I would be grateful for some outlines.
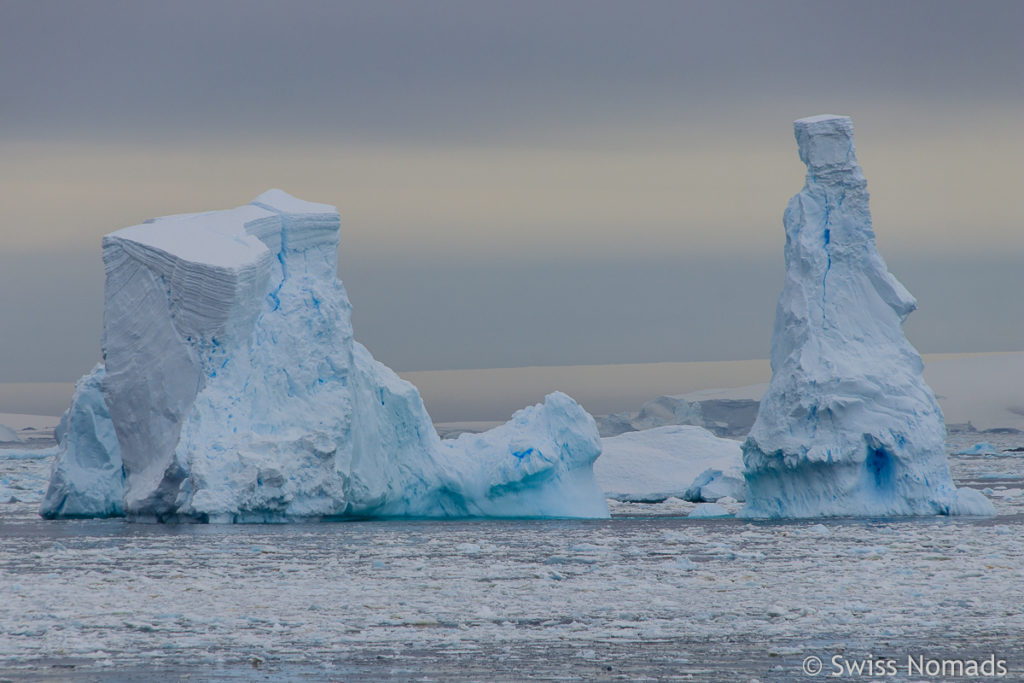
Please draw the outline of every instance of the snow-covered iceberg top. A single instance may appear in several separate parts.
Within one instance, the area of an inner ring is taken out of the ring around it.
[[[778,303],[771,345],[772,380],[760,404],[757,419],[744,445],[748,502],[742,514],[752,517],[785,517],[959,514],[994,514],[991,504],[977,491],[954,487],[944,451],[945,429],[941,410],[922,376],[922,359],[902,333],[901,324],[916,307],[915,299],[889,272],[875,245],[865,180],[855,155],[852,121],[846,116],[823,115],[797,120],[794,125],[801,160],[807,165],[806,185],[789,203],[784,214],[786,278]]]
[[[103,341],[104,362],[80,382],[59,433],[60,447],[41,515],[48,517],[126,516],[154,520],[271,521],[359,516],[608,516],[604,498],[593,479],[592,464],[601,451],[595,421],[567,395],[554,393],[542,404],[518,412],[508,424],[482,435],[441,443],[415,387],[378,362],[352,336],[350,300],[336,275],[340,220],[334,207],[300,200],[272,189],[249,205],[230,210],[164,217],[112,233],[102,240],[106,277]]]

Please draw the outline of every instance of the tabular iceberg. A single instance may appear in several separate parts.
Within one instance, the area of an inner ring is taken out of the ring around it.
[[[941,410],[922,376],[922,359],[903,334],[901,324],[916,307],[916,301],[890,273],[877,250],[869,210],[866,182],[855,157],[852,123],[848,117],[825,115],[797,120],[794,125],[800,157],[807,167],[806,185],[789,203],[784,214],[786,278],[778,303],[771,347],[772,378],[743,449],[748,501],[741,514],[748,517],[879,516],[947,514],[995,514],[992,505],[978,491],[954,487],[944,451],[945,429]]]
[[[109,234],[102,243],[106,277],[103,343],[104,364],[81,382],[69,410],[42,515],[48,517],[125,515],[139,519],[226,522],[329,518],[339,516],[608,516],[607,506],[591,470],[601,446],[594,419],[569,397],[557,392],[491,432],[441,443],[415,387],[378,362],[353,337],[348,296],[336,276],[340,221],[335,207],[303,201],[271,189],[249,205],[230,210],[165,217]]]

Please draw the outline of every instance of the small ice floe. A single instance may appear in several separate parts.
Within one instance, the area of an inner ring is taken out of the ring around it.
[[[963,448],[955,453],[957,455],[998,455],[1001,451],[992,444],[988,442],[980,442],[966,448]]]
[[[716,503],[701,503],[696,506],[693,511],[689,512],[688,518],[724,518],[734,516],[724,507]]]
[[[672,565],[677,569],[685,571],[689,571],[697,569],[698,565],[689,558],[687,557],[678,557]]]
[[[5,460],[42,460],[53,457],[57,454],[57,447],[50,447],[48,448],[32,448],[26,449],[18,448],[10,449],[6,448],[0,449],[0,461]]]

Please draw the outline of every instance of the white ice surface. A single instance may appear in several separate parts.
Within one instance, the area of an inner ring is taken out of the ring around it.
[[[942,412],[922,377],[923,361],[902,333],[901,324],[917,305],[913,297],[889,272],[875,245],[865,180],[855,156],[852,122],[848,117],[820,116],[794,122],[801,160],[807,165],[806,185],[786,208],[786,279],[778,304],[771,346],[772,379],[760,405],[757,419],[743,447],[748,500],[742,514],[753,517],[788,517],[958,514],[992,514],[992,506],[978,496],[956,494],[944,453],[945,429]]]
[[[741,450],[739,442],[716,437],[703,428],[689,425],[669,425],[602,439],[602,454],[595,464],[594,471],[598,483],[609,498],[627,501],[661,501],[671,497],[683,498],[698,477],[710,469],[719,473],[728,472],[738,477],[741,464]],[[734,495],[734,491],[723,491],[721,495]]]

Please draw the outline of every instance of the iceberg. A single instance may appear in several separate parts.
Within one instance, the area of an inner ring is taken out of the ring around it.
[[[62,425],[58,455],[41,513],[45,517],[125,516],[146,521],[264,522],[359,516],[406,516],[607,517],[608,509],[591,471],[601,446],[594,419],[567,395],[555,393],[492,431],[442,443],[415,387],[375,360],[353,337],[350,301],[336,273],[340,220],[335,207],[300,200],[279,190],[269,190],[248,205],[229,210],[164,217],[111,233],[102,240],[106,275],[102,365],[81,381]]]
[[[47,519],[63,518],[123,516],[124,473],[119,444],[102,391],[102,384],[105,374],[104,365],[98,364],[92,371],[77,382],[70,407],[64,414],[55,430],[58,457],[54,461],[48,487],[40,508],[40,515]]]
[[[1,423],[0,424],[0,443],[21,443],[24,441],[19,435],[16,430]]]
[[[684,493],[682,499],[693,502],[716,502],[723,499],[732,499],[739,502],[745,501],[746,489],[742,459],[738,458],[736,463],[731,463],[723,467],[710,467],[697,476],[691,485]]]
[[[701,519],[710,519],[727,518],[733,516],[727,509],[720,505],[712,502],[713,503],[701,503],[687,515],[688,518]]]
[[[743,501],[745,492],[742,474],[742,450],[738,441],[717,437],[704,428],[690,425],[669,425],[602,438],[602,453],[594,466],[595,475],[607,498],[629,502],[660,502],[672,497],[698,502],[714,501],[727,495]]]
[[[969,447],[962,448],[956,452],[956,455],[1000,455],[1002,451],[992,444],[988,442],[978,442]]]
[[[902,323],[916,307],[916,300],[888,270],[877,249],[869,209],[866,182],[856,158],[850,117],[824,115],[797,120],[794,125],[800,158],[807,165],[806,185],[789,203],[784,214],[786,278],[778,303],[770,352],[773,375],[743,449],[747,495],[743,517],[888,516],[950,514],[992,515],[994,508],[978,491],[954,487],[944,450],[945,425],[934,395],[922,378],[923,360],[902,333]]]

